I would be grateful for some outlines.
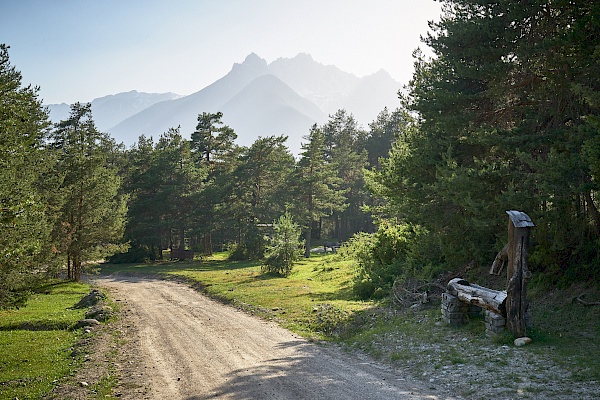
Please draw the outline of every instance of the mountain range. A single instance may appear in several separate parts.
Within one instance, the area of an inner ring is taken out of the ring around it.
[[[115,140],[129,146],[136,142],[140,135],[152,136],[156,139],[171,128],[179,127],[183,136],[188,138],[195,129],[198,113],[222,111],[224,123],[232,127],[238,135],[238,145],[250,146],[259,136],[288,135],[288,146],[294,154],[299,153],[303,135],[307,135],[312,124],[325,124],[329,115],[343,108],[364,126],[373,121],[384,108],[395,109],[399,104],[397,93],[401,86],[384,69],[361,79],[332,65],[324,65],[315,61],[307,54],[299,54],[292,58],[280,58],[269,64],[253,52],[241,64],[235,63],[229,73],[201,90],[185,97],[172,93],[142,93],[135,91],[106,96],[92,101],[93,118],[99,130],[110,133]],[[48,104],[51,121],[56,122],[68,118],[70,105],[64,104]]]

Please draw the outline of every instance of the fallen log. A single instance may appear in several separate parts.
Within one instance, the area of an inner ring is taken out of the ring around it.
[[[506,317],[506,297],[507,295],[505,291],[498,291],[473,284],[461,278],[455,278],[450,281],[447,286],[448,293],[459,298],[461,301],[484,308]]]

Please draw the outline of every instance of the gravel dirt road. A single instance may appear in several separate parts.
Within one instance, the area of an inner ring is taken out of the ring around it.
[[[345,352],[333,345],[312,343],[270,322],[261,320],[210,299],[192,288],[173,282],[147,278],[117,277],[98,278],[97,283],[109,289],[114,299],[123,305],[122,329],[126,332],[125,343],[120,347],[116,367],[121,380],[116,392],[120,399],[346,399],[450,399],[450,397],[403,376],[401,371],[379,365],[368,357]]]

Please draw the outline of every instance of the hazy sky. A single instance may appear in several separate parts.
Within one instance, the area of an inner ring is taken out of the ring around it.
[[[234,63],[241,63],[252,51],[269,62],[281,57],[290,58],[300,53],[309,53],[318,63],[335,65],[360,77],[371,74],[383,68],[402,84],[408,83],[413,67],[412,51],[418,47],[424,48],[419,38],[428,31],[428,20],[439,20],[441,3],[430,0],[0,0],[0,43],[8,44],[11,62],[23,74],[23,83],[41,86],[40,96],[46,104],[84,102],[110,94],[134,90],[146,92],[172,92],[185,95],[198,91],[228,73]]]

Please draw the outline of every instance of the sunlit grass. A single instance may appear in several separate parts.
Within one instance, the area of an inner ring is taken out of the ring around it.
[[[37,399],[48,393],[61,379],[73,373],[77,366],[77,362],[71,355],[73,347],[80,336],[80,331],[71,329],[79,319],[84,318],[85,310],[72,308],[89,290],[89,285],[72,283],[56,282],[42,287],[27,303],[25,307],[18,310],[0,311],[0,398],[13,399]]]

